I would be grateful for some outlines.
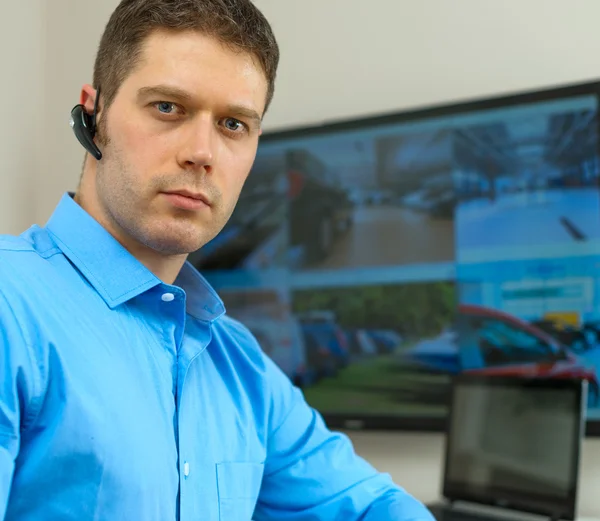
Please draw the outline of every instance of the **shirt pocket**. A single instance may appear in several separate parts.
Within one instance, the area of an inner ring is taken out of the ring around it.
[[[264,469],[264,463],[244,462],[222,462],[216,464],[220,521],[251,521],[257,501],[261,486]]]

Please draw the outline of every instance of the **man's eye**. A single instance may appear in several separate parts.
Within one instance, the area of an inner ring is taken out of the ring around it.
[[[224,120],[224,124],[227,129],[228,130],[234,132],[239,132],[239,131],[244,129],[245,125],[240,121],[236,119],[232,118],[227,118]]]
[[[166,102],[157,102],[159,103],[155,103],[156,108],[162,113],[165,114],[171,114],[175,113],[177,108],[175,104],[174,103]]]

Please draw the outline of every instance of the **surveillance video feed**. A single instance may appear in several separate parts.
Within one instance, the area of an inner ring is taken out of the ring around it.
[[[532,376],[579,377],[588,380],[588,418],[600,418],[599,384],[600,354],[600,209],[597,96],[591,94],[512,103],[403,120],[368,120],[362,125],[323,127],[265,137],[230,222],[215,239],[189,258],[217,290],[230,313],[248,326],[264,349],[303,392],[308,402],[323,414],[409,418],[444,418],[451,375],[467,370],[480,373]]]

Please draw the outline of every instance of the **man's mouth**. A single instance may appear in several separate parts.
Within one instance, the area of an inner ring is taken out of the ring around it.
[[[186,210],[198,210],[212,206],[209,200],[203,193],[193,192],[187,190],[175,190],[162,193],[165,195],[173,205]]]

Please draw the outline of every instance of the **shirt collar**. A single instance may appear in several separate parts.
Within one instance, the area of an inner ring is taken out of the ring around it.
[[[163,282],[132,255],[99,223],[79,205],[75,201],[72,193],[65,193],[45,226],[56,244],[70,261],[83,275],[106,302],[109,307],[114,308]],[[179,286],[186,292],[186,311],[194,317],[204,321],[213,321],[225,312],[224,304],[212,287],[190,263],[186,261],[175,282]]]

